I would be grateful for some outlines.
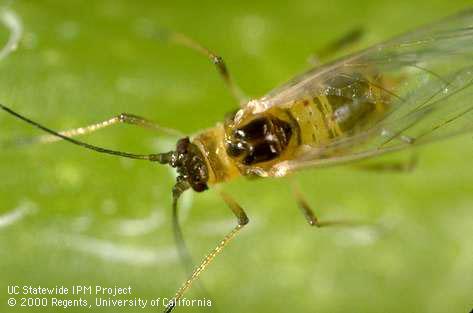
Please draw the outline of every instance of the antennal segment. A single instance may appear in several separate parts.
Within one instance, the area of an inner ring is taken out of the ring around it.
[[[54,136],[62,139],[71,143],[96,152],[118,156],[128,158],[142,160],[146,160],[154,162],[158,162],[162,164],[168,164],[173,157],[174,153],[172,151],[170,152],[158,154],[136,154],[108,149],[86,143],[63,135],[36,122],[31,120],[24,116],[1,104],[0,103],[0,108],[15,117],[37,128]]]

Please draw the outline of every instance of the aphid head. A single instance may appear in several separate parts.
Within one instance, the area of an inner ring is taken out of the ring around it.
[[[177,169],[178,176],[176,184],[173,189],[173,196],[176,200],[181,193],[190,188],[200,193],[208,188],[207,182],[209,178],[208,169],[204,158],[197,146],[191,143],[188,137],[178,140],[175,151],[170,152],[166,161],[169,165]]]

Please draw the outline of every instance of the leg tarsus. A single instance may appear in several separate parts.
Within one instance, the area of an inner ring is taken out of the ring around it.
[[[318,228],[330,226],[361,226],[368,224],[363,222],[358,221],[346,220],[328,220],[320,221],[317,217],[308,203],[298,189],[297,186],[294,186],[294,191],[296,199],[298,205],[305,217],[309,225],[318,227]]]
[[[310,226],[315,226],[319,227],[319,222],[313,211],[310,207],[306,200],[302,197],[302,194],[298,191],[296,191],[296,199],[297,203],[303,214]]]
[[[221,196],[225,202],[229,207],[237,218],[238,222],[239,225],[243,226],[249,223],[249,219],[248,217],[241,206],[230,196],[222,191],[219,192]]]

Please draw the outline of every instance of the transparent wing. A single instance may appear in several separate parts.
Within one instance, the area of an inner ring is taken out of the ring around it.
[[[443,77],[453,74],[457,70],[472,64],[471,56],[473,44],[473,9],[445,19],[436,23],[369,48],[361,52],[323,66],[314,68],[296,77],[287,83],[275,89],[262,98],[254,102],[254,111],[261,112],[266,110],[273,106],[286,105],[291,102],[309,94],[315,95],[335,93],[340,91],[330,85],[336,76],[354,76],[372,71],[375,67],[381,75],[406,78],[401,90],[385,90],[395,93],[400,97],[410,96],[410,92],[415,91],[421,82],[425,85],[434,82],[437,86],[447,80]]]
[[[376,101],[375,97],[389,99],[389,112],[380,120],[354,133],[334,139],[323,146],[304,146],[296,159],[278,164],[268,173],[258,173],[267,176],[280,176],[289,171],[309,166],[324,166],[348,162],[410,147],[469,131],[473,129],[473,9],[386,42],[322,67],[313,69],[299,76],[260,99],[250,102],[247,109],[255,113],[262,112],[274,106],[289,106],[299,99],[310,96],[325,95],[334,95],[354,98],[362,96],[367,100]],[[369,85],[374,92],[361,95],[357,94],[357,90],[349,85],[337,86],[341,78]],[[381,78],[384,83],[376,84]]]

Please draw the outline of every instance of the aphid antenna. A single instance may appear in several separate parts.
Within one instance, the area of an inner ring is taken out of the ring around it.
[[[20,114],[0,103],[0,108],[11,115],[20,120],[56,137],[78,146],[100,153],[140,160],[147,160],[153,162],[157,162],[161,164],[168,164],[171,166],[175,167],[178,156],[178,152],[172,151],[166,153],[152,154],[136,154],[120,151],[108,149],[93,145],[71,138],[51,129]],[[172,190],[173,204],[172,203],[173,215],[173,226],[174,236],[180,257],[185,268],[188,273],[192,273],[193,265],[192,259],[189,253],[179,224],[178,215],[178,201],[183,192],[191,187],[189,183],[181,176],[178,176],[177,181]],[[201,289],[205,290],[201,285]]]
[[[0,108],[6,112],[20,120],[37,128],[51,135],[62,139],[68,142],[93,151],[100,153],[112,155],[121,157],[134,159],[141,160],[145,160],[153,162],[157,162],[161,164],[169,164],[175,156],[174,152],[172,151],[166,153],[150,154],[137,154],[114,150],[104,148],[86,143],[87,142],[80,141],[61,134],[18,113],[0,103]]]

